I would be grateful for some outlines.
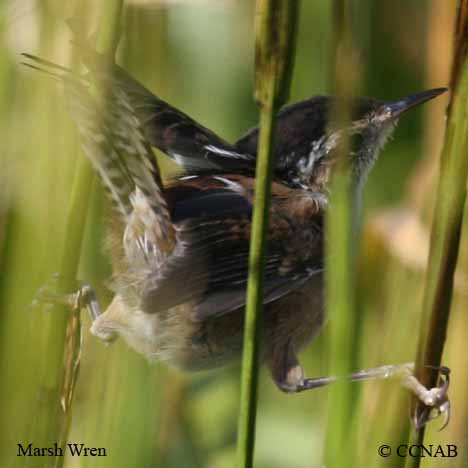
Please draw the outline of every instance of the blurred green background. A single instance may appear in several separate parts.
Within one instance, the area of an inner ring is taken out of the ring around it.
[[[37,380],[48,358],[44,354],[48,312],[29,307],[35,291],[58,270],[67,207],[76,158],[84,156],[78,148],[60,89],[51,79],[19,66],[21,52],[34,53],[65,65],[71,63],[70,33],[64,21],[79,12],[95,30],[107,22],[104,1],[6,0],[0,4],[0,89],[0,383],[0,467],[24,466],[26,460],[17,456],[17,442],[28,444],[44,397]],[[234,462],[239,395],[239,364],[205,374],[183,375],[163,365],[150,366],[120,341],[108,348],[88,333],[89,319],[84,313],[81,367],[73,410],[70,441],[107,449],[107,457],[67,458],[66,467],[232,467]],[[372,173],[365,191],[359,278],[359,346],[355,360],[361,368],[413,360],[419,331],[420,308],[438,156],[443,136],[445,100],[440,98],[405,116]],[[257,111],[252,99],[254,2],[246,0],[135,0],[125,2],[118,61],[154,92],[232,142],[257,120]],[[360,0],[353,5],[363,68],[361,94],[390,99],[431,87],[447,85],[449,75],[455,0],[414,0],[407,2]],[[327,388],[290,396],[279,393],[263,370],[260,383],[256,454],[258,468],[321,467],[327,411]],[[458,458],[423,459],[423,467],[468,467],[468,380],[466,344],[468,293],[468,256],[465,226],[455,286],[455,296],[444,361],[454,372],[450,394],[453,412],[449,427],[438,433],[442,421],[431,423],[425,443],[458,445]],[[356,410],[348,425],[357,442],[349,466],[400,466],[398,457],[379,458],[378,445],[403,442],[408,428],[409,398],[396,382],[356,383]],[[302,1],[291,101],[330,92],[330,1]],[[100,249],[106,206],[99,183],[94,184],[79,278],[94,285],[103,303],[110,299],[104,284],[110,268]],[[328,370],[323,333],[300,357],[309,376],[323,375]],[[178,170],[166,157],[159,157],[166,175]],[[27,466],[51,466],[49,459],[34,459]]]

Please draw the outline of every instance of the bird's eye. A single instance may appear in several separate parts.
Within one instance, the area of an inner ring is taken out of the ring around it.
[[[383,107],[382,111],[379,113],[378,117],[380,121],[384,121],[387,120],[392,117],[392,111],[390,107]]]

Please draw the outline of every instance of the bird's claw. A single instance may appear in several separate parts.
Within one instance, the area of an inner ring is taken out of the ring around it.
[[[444,421],[439,431],[445,428],[448,424],[450,420],[450,411],[451,407],[448,395],[448,391],[450,380],[450,368],[443,366],[425,366],[439,371],[438,381],[438,385],[428,390],[418,382],[419,387],[413,387],[412,389],[422,404],[415,409],[413,414],[412,421],[416,429],[420,429],[430,421],[437,418],[442,414],[444,417]]]
[[[49,306],[61,305],[69,308],[75,312],[87,307],[93,321],[100,313],[95,294],[90,285],[83,283],[75,282],[74,288],[74,292],[70,293],[66,293],[60,292],[59,281],[60,277],[58,274],[54,274],[51,279],[40,288],[36,293],[31,303],[31,307],[36,307],[42,304]]]

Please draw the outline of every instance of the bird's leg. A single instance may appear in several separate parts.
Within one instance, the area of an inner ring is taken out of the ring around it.
[[[32,305],[35,306],[39,303],[43,303],[63,305],[69,307],[74,311],[86,308],[92,321],[96,320],[99,315],[101,315],[101,310],[94,290],[89,284],[83,283],[77,285],[77,289],[72,293],[63,293],[59,292],[57,284],[58,277],[55,274],[52,280],[39,289],[34,298]]]
[[[444,413],[446,419],[442,428],[448,424],[450,413],[450,402],[447,395],[449,384],[449,369],[445,367],[437,367],[439,374],[439,381],[436,387],[428,389],[418,381],[414,374],[414,363],[408,363],[393,365],[386,365],[375,368],[362,370],[353,373],[346,377],[328,376],[313,378],[305,378],[301,367],[295,354],[292,343],[288,342],[285,346],[276,348],[271,354],[268,362],[275,384],[283,391],[289,393],[297,393],[303,391],[325,386],[343,378],[353,381],[360,381],[374,379],[387,379],[392,378],[399,379],[404,387],[410,390],[421,402],[424,406],[424,410],[412,418],[417,429]]]
[[[69,293],[64,293],[60,292],[57,282],[58,276],[54,275],[53,279],[41,288],[37,292],[32,304],[34,306],[40,303],[64,305],[74,311],[80,310],[86,308],[88,312],[92,322],[90,330],[92,334],[96,336],[106,343],[112,343],[117,337],[117,330],[125,321],[125,308],[119,295],[115,295],[111,303],[104,312],[102,312],[94,290],[89,284],[83,283],[77,283],[75,292]]]
[[[405,363],[405,364],[381,366],[377,368],[362,370],[352,374],[348,377],[353,381],[358,381],[380,378],[395,378],[400,379],[401,384],[417,397],[420,402],[424,405],[424,410],[418,415],[413,415],[413,422],[416,428],[422,427],[429,421],[436,418],[441,414],[444,414],[446,419],[442,427],[443,428],[448,424],[450,416],[450,402],[448,398],[449,378],[450,370],[444,366],[434,368],[439,371],[438,386],[428,389],[418,381],[414,374],[414,363]]]
[[[418,381],[414,374],[414,363],[406,363],[406,364],[383,366],[378,368],[360,371],[354,374],[354,380],[362,380],[374,378],[390,378],[394,377],[399,378],[403,386],[412,392],[424,406],[423,410],[414,413],[412,419],[414,426],[418,429],[422,427],[431,420],[436,418],[443,413],[445,420],[440,430],[446,427],[450,419],[450,402],[448,396],[448,391],[450,380],[450,369],[444,366],[434,367],[428,365],[438,371],[438,383],[436,387],[428,389]]]

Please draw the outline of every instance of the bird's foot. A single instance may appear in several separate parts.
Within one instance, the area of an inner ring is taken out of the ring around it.
[[[443,366],[434,367],[438,372],[437,386],[427,389],[414,375],[412,371],[408,375],[403,377],[402,381],[403,385],[411,391],[418,399],[422,404],[415,408],[411,419],[416,429],[420,429],[430,421],[437,418],[443,414],[444,422],[439,430],[444,429],[448,424],[450,420],[450,411],[451,407],[448,395],[448,391],[450,380],[450,368]]]
[[[59,305],[68,307],[73,311],[78,311],[84,308],[88,310],[90,316],[93,321],[101,314],[100,308],[96,296],[95,292],[89,284],[76,282],[76,286],[74,292],[70,293],[65,293],[60,291],[59,283],[60,275],[54,274],[52,278],[38,290],[33,299],[31,306],[36,307],[42,304],[53,306]]]
[[[438,382],[436,387],[428,389],[414,376],[414,362],[394,365],[386,365],[375,368],[358,371],[350,375],[349,378],[354,381],[358,381],[371,379],[394,378],[400,379],[402,385],[413,393],[422,404],[418,406],[411,419],[416,428],[419,429],[425,425],[430,421],[444,414],[444,422],[440,430],[446,427],[450,419],[450,402],[448,396],[449,381],[450,369],[444,366],[427,366],[439,371]]]

